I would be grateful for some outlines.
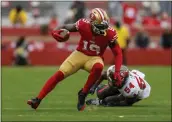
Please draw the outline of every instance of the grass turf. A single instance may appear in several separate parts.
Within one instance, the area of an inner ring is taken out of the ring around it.
[[[87,106],[85,110],[79,113],[76,108],[77,98],[77,93],[84,84],[87,78],[88,74],[84,71],[80,71],[66,79],[62,82],[44,99],[39,107],[36,111],[31,109],[26,103],[27,100],[37,95],[39,91],[42,87],[44,83],[58,68],[52,67],[2,67],[2,121],[170,121],[171,119],[171,67],[150,67],[152,66],[142,67],[139,66],[135,67],[129,67],[132,68],[138,69],[146,74],[146,79],[150,84],[152,88],[151,95],[149,98],[135,104],[131,107],[116,107],[110,108],[91,106]],[[89,95],[88,98],[95,97],[90,95]]]

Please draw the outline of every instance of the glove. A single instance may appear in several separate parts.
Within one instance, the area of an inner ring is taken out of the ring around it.
[[[121,85],[121,81],[120,72],[118,71],[117,70],[114,74],[114,79],[116,82],[115,81],[115,86],[120,87]]]
[[[51,32],[52,35],[54,39],[56,39],[58,41],[63,41],[64,38],[59,34],[64,30],[55,30]]]
[[[96,87],[94,84],[90,89],[89,92],[92,96],[95,92],[96,88]]]

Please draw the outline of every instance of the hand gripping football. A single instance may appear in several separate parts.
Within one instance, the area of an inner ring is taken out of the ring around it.
[[[63,38],[64,39],[59,42],[64,42],[68,40],[70,36],[70,32],[68,30],[64,29],[59,29],[63,31],[61,32],[60,33],[60,34]]]

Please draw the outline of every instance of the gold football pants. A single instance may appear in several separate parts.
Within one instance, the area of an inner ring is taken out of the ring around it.
[[[79,69],[83,69],[87,71],[88,72],[90,72],[94,64],[99,63],[101,63],[104,67],[104,64],[102,58],[99,56],[88,56],[83,53],[79,51],[75,50],[62,64],[59,69],[61,71],[64,73],[64,77],[66,77],[73,74],[79,70]]]

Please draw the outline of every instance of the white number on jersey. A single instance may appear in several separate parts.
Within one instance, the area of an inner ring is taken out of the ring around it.
[[[140,87],[141,90],[144,90],[146,87],[146,85],[143,79],[138,76],[134,76],[137,82],[139,87]],[[132,81],[128,84],[130,85],[127,85],[124,89],[125,92],[129,94],[130,92],[131,90],[132,92],[132,88],[135,88],[134,83],[133,85]]]
[[[123,94],[125,96],[129,97],[133,97],[137,95],[138,95],[138,94],[140,90],[144,90],[146,87],[146,85],[143,79],[136,75],[133,75],[131,79],[131,75],[130,78],[127,80],[129,80],[127,84],[124,86],[123,90],[120,91],[124,91]]]
[[[138,73],[136,72],[131,72],[133,73],[137,76],[134,76],[137,81],[138,84],[141,90],[144,90],[146,87],[146,85],[144,81],[138,74],[139,72]],[[144,76],[143,72],[142,75],[141,72],[139,73],[143,76]]]
[[[124,90],[126,93],[130,93],[131,90],[129,90],[135,87],[130,81],[129,86],[129,87],[126,86]]]
[[[84,45],[83,49],[86,50],[88,50],[88,48],[92,51],[96,51],[97,54],[101,53],[100,52],[100,47],[98,45],[94,44],[88,44],[88,42],[87,41],[83,41]]]
[[[136,79],[139,86],[141,90],[144,90],[146,87],[146,85],[143,79],[139,77],[135,76]]]

